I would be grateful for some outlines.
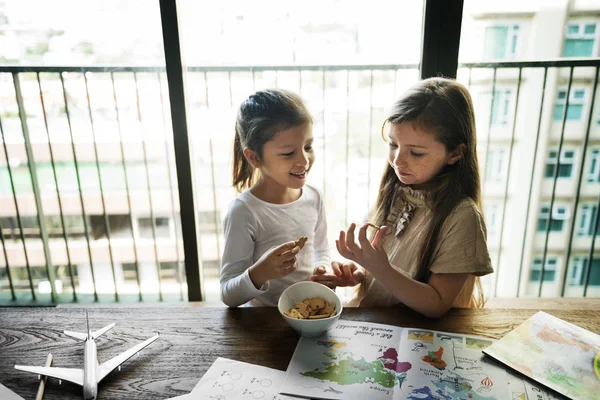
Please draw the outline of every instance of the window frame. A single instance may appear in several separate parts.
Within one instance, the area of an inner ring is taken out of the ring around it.
[[[597,44],[598,46],[598,29],[600,25],[598,21],[584,20],[576,20],[574,21],[568,21],[565,26],[565,35],[563,41],[563,46],[561,54],[561,57],[567,57],[565,58],[576,57],[596,57],[598,53]],[[567,41],[568,40],[592,40],[592,53],[588,56],[565,56],[564,53]],[[595,25],[595,30],[593,34],[585,34],[585,27],[590,25]],[[578,30],[577,33],[569,33],[569,26],[577,26]]]
[[[558,267],[558,256],[546,256],[544,271],[544,276],[542,276],[542,282],[554,282],[556,279],[556,274]],[[539,282],[539,276],[534,280],[533,277],[534,272],[541,274],[542,268],[542,256],[535,256],[532,261],[531,266],[529,277],[529,282]],[[551,274],[552,279],[547,279],[546,274]]]
[[[545,164],[544,178],[547,179],[554,178],[554,175],[556,172],[555,168],[559,168],[559,172],[557,175],[557,179],[573,179],[573,168],[575,164],[577,156],[577,149],[573,147],[562,147],[561,152],[560,159],[558,159],[558,148],[553,147],[548,150],[547,158]],[[565,166],[570,166],[570,172],[568,176],[560,176],[560,166],[567,167]],[[552,165],[552,175],[548,175],[548,168]],[[572,156],[567,156],[567,152],[572,152]]]
[[[582,86],[572,87],[569,96],[569,107],[581,105],[582,107],[582,111],[580,117],[577,119],[569,119],[569,109],[568,107],[565,115],[567,121],[580,121],[584,120],[584,113],[585,109],[586,101],[588,97],[588,92],[587,88]],[[561,116],[558,120],[556,117],[556,107],[565,107],[567,98],[567,87],[559,87],[556,92],[556,96],[554,105],[553,109],[552,122],[561,122],[563,118],[564,108],[560,115]],[[575,95],[580,92],[583,92],[583,97],[579,98]],[[564,93],[564,98],[560,98],[560,93]]]
[[[520,41],[520,37],[522,30],[521,22],[517,22],[511,23],[507,22],[505,23],[490,23],[483,26],[483,51],[482,60],[486,61],[499,60],[511,60],[516,58],[519,53]],[[506,35],[506,44],[501,58],[489,58],[485,56],[485,50],[490,44],[486,43],[486,34],[487,30],[492,28],[507,28]]]
[[[589,183],[600,183],[600,148],[590,148],[590,155],[589,168],[587,174],[586,181]]]
[[[542,233],[540,232],[545,232],[548,228],[548,224],[550,224],[550,233],[562,233],[564,230],[564,223],[569,220],[570,216],[570,205],[566,204],[554,204],[552,211],[552,218],[550,218],[550,204],[542,204],[539,211],[538,215],[536,231]],[[552,229],[552,221],[562,221],[560,230]],[[540,229],[540,223],[541,219],[546,221],[544,229]]]

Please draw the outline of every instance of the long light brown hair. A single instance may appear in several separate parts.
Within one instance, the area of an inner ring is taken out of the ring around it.
[[[432,134],[438,142],[442,143],[449,153],[463,145],[462,157],[452,165],[446,165],[437,176],[427,183],[426,188],[431,202],[432,218],[427,230],[424,243],[419,255],[416,279],[422,282],[427,282],[430,275],[430,269],[440,231],[445,220],[460,202],[467,197],[472,199],[481,212],[481,193],[478,160],[476,150],[476,132],[474,110],[470,94],[464,86],[453,80],[442,78],[430,78],[417,83],[395,102],[382,127],[382,133],[387,124],[413,123],[417,127]],[[390,214],[395,195],[405,185],[401,183],[392,167],[388,163],[381,181],[373,216],[376,224],[384,224]],[[480,279],[476,278],[477,295],[472,299],[475,306],[483,306],[484,302]]]
[[[238,111],[235,127],[235,137],[233,149],[233,165],[232,184],[238,192],[250,187],[255,183],[258,177],[258,173],[243,154],[244,149],[248,148],[254,151],[260,159],[263,154],[263,147],[265,143],[273,139],[277,132],[301,125],[308,122],[312,123],[312,116],[300,97],[294,93],[281,89],[267,89],[253,94],[243,101]]]

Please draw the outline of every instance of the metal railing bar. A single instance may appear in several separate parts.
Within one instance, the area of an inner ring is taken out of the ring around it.
[[[113,94],[113,98],[115,109],[115,114],[117,123],[121,156],[121,162],[123,170],[128,208],[129,222],[133,242],[134,260],[134,265],[136,273],[136,278],[138,286],[138,295],[139,301],[143,301],[143,298],[141,286],[137,245],[137,241],[134,229],[131,199],[128,174],[126,166],[126,161],[124,149],[122,132],[118,102],[114,77],[114,72],[110,73]]]
[[[4,153],[5,153],[5,159],[7,163],[7,170],[9,175],[9,179],[12,191],[16,214],[17,219],[17,223],[19,227],[19,233],[21,241],[23,245],[23,250],[25,261],[28,278],[29,283],[33,301],[36,301],[36,296],[32,278],[31,266],[30,266],[28,253],[24,237],[22,220],[19,207],[14,184],[14,180],[11,166],[9,160],[10,160],[8,152],[7,144],[2,123],[2,119],[0,116],[0,134],[2,137]]]
[[[579,177],[576,191],[575,192],[575,199],[573,211],[573,217],[571,221],[569,238],[565,260],[565,267],[563,270],[563,276],[561,286],[561,297],[564,297],[568,272],[570,264],[569,260],[571,255],[573,239],[580,197],[580,192],[584,173],[587,150],[589,140],[592,121],[594,113],[594,108],[598,82],[599,80],[599,73],[600,67],[596,67],[595,75],[592,93],[589,116],[587,124],[585,140],[583,145],[581,161],[579,172]],[[591,248],[593,249],[594,245],[592,244]],[[595,237],[595,230],[593,234]],[[591,267],[591,261],[590,263],[590,269]]]
[[[348,227],[348,214],[349,206],[348,208],[349,190],[349,120],[350,116],[349,111],[349,95],[350,91],[349,86],[349,78],[350,72],[348,69],[346,72],[346,112],[345,135],[346,139],[345,158],[346,183],[345,188],[345,226]]]
[[[372,129],[373,117],[373,72],[371,69],[370,74],[370,98],[369,119],[368,132],[369,132],[368,155],[368,161],[367,180],[368,178],[367,187],[368,188],[367,195],[367,210],[371,209],[370,208],[370,204],[371,182],[371,167],[372,145],[372,141],[373,133]]]
[[[0,241],[2,245],[5,262],[6,269],[7,271],[7,276],[9,281],[9,285],[11,293],[11,299],[16,302],[16,297],[13,283],[12,276],[10,269],[10,265],[6,248],[6,245],[3,233],[3,229],[1,221],[0,222]]]
[[[87,217],[85,209],[85,204],[81,184],[81,179],[79,170],[78,159],[76,152],[75,143],[72,127],[68,102],[65,84],[63,74],[59,73],[63,94],[63,98],[71,142],[71,146],[73,157],[80,203],[81,204],[82,216],[87,247],[90,264],[91,275],[93,284],[94,295],[94,299],[97,303],[98,299],[94,267],[93,255],[92,255]]]
[[[529,216],[531,208],[531,199],[533,188],[533,182],[538,151],[543,111],[546,89],[548,70],[547,66],[544,69],[544,75],[542,87],[542,93],[538,118],[538,126],[536,135],[530,179],[530,183],[528,194],[528,199],[526,207],[525,221],[525,225],[523,233],[518,279],[517,288],[517,297],[519,297],[522,277],[524,259]]]
[[[158,281],[159,301],[163,302],[162,284],[162,280],[160,272],[160,262],[158,252],[158,247],[156,239],[156,232],[154,211],[150,177],[148,163],[146,137],[142,120],[139,92],[139,88],[137,76],[137,72],[133,73],[135,88],[135,97],[136,101],[137,117],[142,134],[142,148],[146,182],[147,186],[150,217],[150,224],[152,233],[154,253],[157,269]]]
[[[18,109],[21,125],[30,176],[37,214],[36,217],[40,228],[40,232],[45,259],[45,266],[48,278],[50,282],[51,294],[51,301],[56,302],[55,274],[50,251],[47,229],[46,225],[37,173],[37,168],[30,139],[26,113],[21,88],[19,74],[13,73],[13,80]]]
[[[40,77],[38,72],[36,76],[42,109],[42,113],[48,142],[48,147],[56,192],[60,218],[63,229],[63,239],[64,239],[69,273],[73,295],[73,302],[78,302],[73,271],[73,267],[70,252],[67,228],[65,221],[62,202],[56,170],[56,166],[54,157],[54,153],[50,136],[47,115]]]
[[[91,127],[95,161],[99,185],[102,208],[104,224],[108,244],[108,248],[113,278],[115,302],[119,302],[119,298],[115,267],[110,229],[110,224],[106,209],[106,203],[104,191],[102,175],[101,173],[99,160],[95,127],[91,104],[87,74],[83,74],[86,93],[86,99]]]
[[[216,212],[217,210],[216,182],[216,178],[214,164],[214,156],[212,138],[209,134],[209,150],[211,170],[212,197],[213,203],[214,215],[213,215],[215,230],[216,238],[215,238],[217,249],[217,256],[218,264],[221,265],[221,256],[219,238],[219,232],[218,228],[219,224],[219,219]],[[210,110],[210,102],[208,82],[207,75],[205,71],[204,76],[206,92],[206,104],[207,110]],[[233,107],[233,101],[231,96],[230,99],[230,106]],[[229,82],[231,88],[231,79]]]
[[[179,225],[175,222],[177,221],[175,209],[176,209],[176,201],[173,186],[170,150],[171,152],[170,144],[166,136],[167,130],[166,118],[164,106],[164,95],[162,85],[161,73],[160,72],[156,74],[158,79],[161,107],[161,117],[163,124],[163,129],[165,133],[165,154],[171,203],[171,213],[174,226],[176,249],[177,275],[177,279],[180,289],[180,299],[184,301],[183,290],[183,278],[180,248],[180,232]]]
[[[596,207],[596,217],[592,234],[592,241],[588,255],[588,259],[586,275],[584,288],[583,297],[587,297],[587,294],[591,272],[593,265],[595,246],[596,237],[597,237],[598,228],[600,224],[600,197],[599,195],[598,200]]]
[[[499,277],[500,272],[503,236],[507,204],[508,193],[510,172],[512,164],[512,157],[514,148],[516,128],[516,124],[518,112],[519,97],[521,88],[522,68],[519,68],[519,76],[517,85],[516,98],[514,108],[514,113],[512,127],[510,147],[509,151],[508,166],[505,181],[502,216],[502,222],[500,226],[500,230],[498,250],[495,274]],[[494,298],[497,294],[499,280],[498,277],[495,281],[494,290]]]
[[[541,297],[544,279],[543,281],[545,270],[545,265],[547,256],[549,237],[553,216],[553,210],[556,193],[556,187],[560,163],[561,154],[564,140],[564,136],[569,103],[569,98],[572,86],[574,67],[570,66],[569,78],[566,95],[566,100],[563,111],[562,118],[561,137],[560,135],[559,144],[557,152],[557,160],[553,176],[553,183],[548,216],[546,230],[540,277],[540,283],[538,291],[538,297]],[[565,260],[565,266],[568,261],[569,260]]]

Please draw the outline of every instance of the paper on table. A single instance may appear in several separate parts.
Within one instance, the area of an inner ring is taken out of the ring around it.
[[[24,400],[22,397],[13,392],[9,389],[1,384],[0,385],[0,399],[5,400]]]
[[[209,369],[194,388],[191,393],[170,399],[175,400],[216,399],[225,399],[229,400],[238,399],[293,400],[298,398],[279,394],[285,376],[285,372],[273,369],[237,361],[224,358],[218,358]]]

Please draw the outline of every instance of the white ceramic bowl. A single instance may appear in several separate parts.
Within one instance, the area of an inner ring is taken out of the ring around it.
[[[300,336],[311,337],[318,336],[330,328],[340,317],[343,307],[340,297],[331,289],[319,283],[308,281],[302,281],[294,284],[288,287],[282,294],[278,302],[278,309],[282,317]],[[330,303],[335,304],[335,313],[332,317],[320,319],[297,319],[288,317],[284,313],[294,307],[296,303],[312,297],[319,296]]]

